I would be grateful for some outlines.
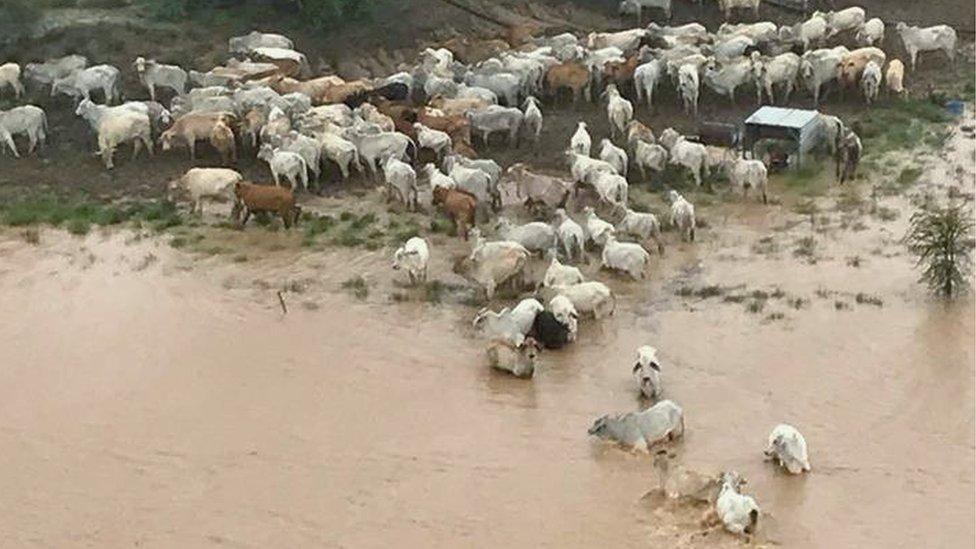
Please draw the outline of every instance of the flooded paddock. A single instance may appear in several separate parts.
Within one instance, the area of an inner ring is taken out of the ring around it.
[[[974,538],[974,309],[972,297],[948,306],[928,298],[899,242],[910,209],[905,198],[894,198],[903,215],[894,224],[868,223],[864,231],[820,231],[814,265],[792,253],[795,240],[812,232],[801,216],[739,200],[709,211],[710,227],[695,245],[679,243],[674,233],[647,281],[636,283],[602,274],[618,295],[617,313],[603,323],[583,322],[579,341],[565,351],[545,353],[533,381],[516,380],[490,370],[469,325],[475,307],[391,302],[394,279],[387,253],[335,250],[311,254],[288,249],[254,255],[246,264],[174,251],[165,241],[116,230],[80,238],[46,229],[35,247],[10,230],[0,242],[0,335],[0,546],[266,547],[271,546],[378,547],[394,542],[406,546],[556,547],[739,546],[739,540],[699,524],[701,509],[656,504],[643,496],[659,484],[650,457],[597,443],[585,434],[594,417],[641,407],[629,373],[635,347],[650,342],[662,351],[665,394],[686,409],[687,436],[671,447],[677,464],[700,471],[739,470],[763,510],[757,544],[791,547],[958,547]],[[797,425],[809,444],[813,473],[791,478],[761,459],[767,433],[780,421]],[[445,238],[435,244],[431,277],[458,283],[448,266],[462,245]],[[370,281],[371,293],[362,303],[337,290],[341,282],[360,273]],[[233,237],[285,243],[292,236],[255,230]],[[676,295],[708,284],[723,288],[719,296]],[[972,141],[959,139],[956,154],[970,170]],[[275,289],[298,285],[302,290],[285,292],[288,314],[282,314]],[[747,307],[757,289],[770,296],[756,313]],[[855,297],[861,292],[880,298],[882,307]],[[865,258],[856,268],[847,259],[854,253]]]

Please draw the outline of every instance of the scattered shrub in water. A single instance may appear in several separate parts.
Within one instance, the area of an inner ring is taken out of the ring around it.
[[[367,298],[369,293],[369,289],[367,281],[361,276],[357,276],[352,278],[351,278],[342,283],[341,287],[346,290],[351,292],[357,299],[363,300]]]
[[[881,297],[874,295],[859,292],[855,297],[855,301],[859,304],[868,304],[877,306],[882,307],[884,303]]]
[[[964,292],[969,286],[972,267],[973,227],[972,212],[962,204],[951,204],[945,207],[932,207],[916,212],[910,219],[910,225],[905,241],[909,250],[916,258],[916,267],[922,267],[921,282],[925,283],[931,290],[946,299],[950,299]]]

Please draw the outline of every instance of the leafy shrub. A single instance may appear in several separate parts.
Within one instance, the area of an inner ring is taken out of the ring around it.
[[[960,294],[970,285],[970,275],[972,266],[971,253],[973,245],[973,227],[972,212],[962,205],[952,204],[943,208],[933,207],[916,212],[910,219],[910,225],[905,241],[911,253],[916,256],[916,266],[922,268],[921,282],[925,283],[933,292],[947,299]]]

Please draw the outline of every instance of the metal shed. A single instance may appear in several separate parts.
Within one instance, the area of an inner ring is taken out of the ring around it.
[[[790,152],[790,156],[795,155],[794,165],[801,165],[805,160],[806,153],[821,143],[822,135],[821,123],[818,111],[776,107],[770,106],[762,106],[744,121],[743,148],[755,154],[754,148],[757,142],[763,139],[775,139],[791,141],[795,146]]]

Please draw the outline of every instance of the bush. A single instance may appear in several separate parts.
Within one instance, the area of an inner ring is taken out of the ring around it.
[[[970,276],[972,264],[971,255],[973,244],[973,226],[972,213],[963,205],[951,204],[943,208],[933,207],[919,211],[912,215],[908,232],[905,238],[909,251],[917,257],[916,266],[922,268],[921,282],[925,283],[932,291],[946,299],[951,299],[966,290],[970,284]]]

